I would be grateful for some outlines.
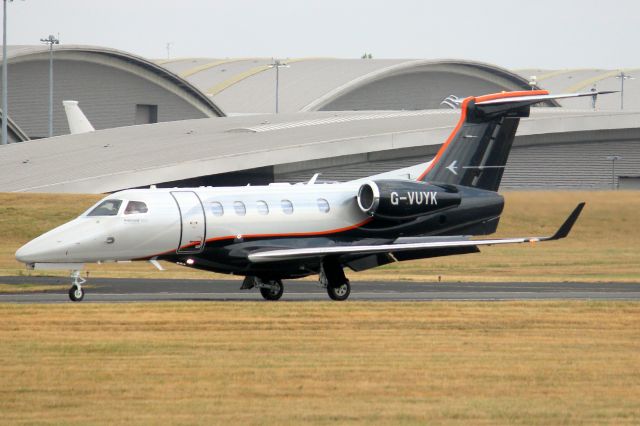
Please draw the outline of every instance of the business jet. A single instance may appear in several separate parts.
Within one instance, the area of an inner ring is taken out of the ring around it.
[[[35,269],[69,269],[72,281],[69,296],[72,301],[81,301],[85,295],[81,273],[85,263],[131,261],[149,261],[160,269],[159,260],[208,271],[245,276],[241,289],[258,289],[265,300],[279,300],[283,294],[282,280],[316,275],[332,300],[346,300],[352,290],[343,268],[360,271],[395,262],[478,252],[480,246],[549,241],[566,238],[585,205],[580,203],[552,236],[494,239],[477,238],[495,232],[504,206],[503,197],[497,193],[520,119],[529,116],[531,105],[548,99],[595,95],[591,93],[554,95],[542,90],[500,93],[454,100],[460,112],[459,121],[432,161],[426,164],[416,180],[387,178],[383,175],[342,183],[319,183],[315,176],[307,183],[236,187],[156,188],[126,190],[108,195],[77,218],[30,241],[16,252],[16,259]]]

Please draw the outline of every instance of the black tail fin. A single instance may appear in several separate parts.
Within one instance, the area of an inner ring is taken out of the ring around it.
[[[467,98],[461,104],[461,116],[459,122],[430,165],[418,179],[431,182],[460,185],[493,191],[498,190],[510,151],[513,143],[520,118],[529,116],[530,105],[539,101],[537,97],[549,95],[547,91],[529,91],[525,92],[510,92]]]
[[[607,91],[551,95],[544,90],[508,92],[467,98],[461,103],[461,117],[455,128],[426,170],[421,174],[418,180],[447,184],[455,184],[493,191],[498,190],[519,122],[520,118],[529,116],[530,106],[541,101],[552,99],[594,96],[617,92]]]

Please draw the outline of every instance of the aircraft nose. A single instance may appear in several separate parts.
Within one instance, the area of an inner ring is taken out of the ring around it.
[[[48,262],[59,261],[59,250],[50,240],[40,237],[29,242],[18,249],[15,254],[15,258],[20,262],[28,264],[39,262]]]
[[[21,247],[16,251],[15,256],[16,260],[23,263],[33,263],[35,260],[37,252],[34,248],[34,244],[30,242]]]

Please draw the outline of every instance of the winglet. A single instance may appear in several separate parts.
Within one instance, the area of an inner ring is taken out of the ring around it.
[[[561,239],[567,237],[578,218],[582,211],[586,203],[581,201],[565,221],[556,232],[554,235],[548,238],[549,241]]]

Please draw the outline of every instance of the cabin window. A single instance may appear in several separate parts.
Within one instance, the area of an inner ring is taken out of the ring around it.
[[[224,214],[224,209],[221,203],[219,202],[211,202],[210,205],[210,209],[213,215],[216,216],[223,216]]]
[[[324,213],[328,213],[330,211],[330,207],[329,203],[326,199],[322,198],[319,198],[317,201],[318,208],[320,212]]]
[[[282,200],[281,203],[281,205],[283,213],[288,214],[292,214],[294,209],[293,206],[292,202],[289,200]]]
[[[234,202],[234,209],[237,215],[242,216],[246,215],[246,207],[244,203],[239,201],[235,201],[237,202]]]
[[[116,216],[119,210],[122,203],[122,200],[109,199],[102,202],[87,214],[87,216]]]
[[[143,202],[137,201],[129,201],[125,209],[124,215],[147,213],[148,211],[147,205]]]
[[[257,201],[257,209],[260,215],[268,215],[269,211],[269,208],[266,202],[261,200],[259,201]]]

